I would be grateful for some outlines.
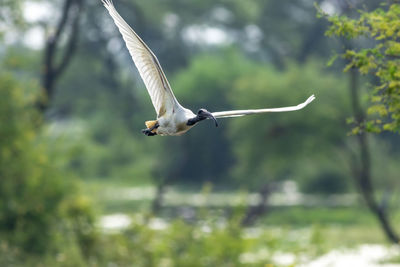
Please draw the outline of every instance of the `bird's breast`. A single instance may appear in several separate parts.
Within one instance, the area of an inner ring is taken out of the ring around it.
[[[159,118],[158,121],[160,126],[157,129],[157,134],[162,135],[181,135],[189,130],[192,126],[187,125],[187,120],[185,119],[178,118],[174,116],[172,116],[168,119],[169,118]]]

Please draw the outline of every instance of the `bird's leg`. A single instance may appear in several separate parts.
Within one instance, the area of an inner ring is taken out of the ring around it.
[[[143,129],[142,132],[143,133],[147,136],[154,136],[158,134],[153,132],[152,132],[148,129]]]
[[[153,136],[158,134],[153,130],[156,130],[159,126],[159,124],[157,120],[155,121],[146,121],[145,123],[148,128],[144,129],[142,129],[142,133],[143,133],[147,136]]]

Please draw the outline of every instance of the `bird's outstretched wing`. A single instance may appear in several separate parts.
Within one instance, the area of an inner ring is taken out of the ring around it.
[[[157,58],[147,45],[144,42],[126,22],[117,11],[114,6],[112,0],[102,0],[103,4],[106,8],[113,19],[121,34],[125,42],[131,56],[145,84],[158,117],[160,117],[167,111],[172,109],[177,106],[180,106],[175,97],[172,91],[168,81],[161,67]]]
[[[296,106],[283,107],[277,108],[259,109],[243,110],[224,111],[220,112],[215,112],[211,114],[216,118],[241,117],[239,116],[241,116],[253,114],[265,113],[270,112],[283,112],[294,111],[299,110],[303,108],[313,101],[315,98],[314,94],[313,96],[312,94],[305,102],[300,104]]]

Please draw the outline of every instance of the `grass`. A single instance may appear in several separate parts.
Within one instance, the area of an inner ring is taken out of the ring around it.
[[[149,209],[151,203],[148,199],[131,201],[133,200],[126,200],[123,195],[124,191],[128,188],[136,188],[141,187],[146,188],[150,188],[151,184],[142,182],[138,184],[136,181],[124,180],[96,179],[90,179],[82,182],[82,186],[81,187],[85,195],[86,195],[92,199],[103,214],[114,213],[125,213],[140,212],[145,211]]]
[[[392,257],[385,260],[379,263],[386,264],[400,264],[400,255],[399,255]]]
[[[324,229],[325,238],[332,248],[341,247],[352,247],[357,245],[366,243],[371,244],[379,243],[380,244],[386,244],[387,242],[383,233],[381,229],[377,225],[373,226],[357,225],[348,226],[332,225],[326,225]]]
[[[360,225],[371,226],[375,224],[375,219],[369,211],[365,208],[356,206],[346,207],[310,207],[295,206],[291,207],[276,207],[271,208],[267,216],[261,220],[264,224],[281,225],[291,225],[304,226],[316,224],[323,225],[330,225],[334,224],[351,226],[354,225]]]
[[[321,247],[328,249],[340,247],[350,247],[366,243],[378,243],[385,244],[386,240],[376,219],[367,208],[356,205],[348,207],[320,207],[316,206],[310,207],[297,206],[271,207],[266,214],[258,220],[257,226],[272,229],[282,229],[286,231],[290,231],[298,229],[312,229],[314,238],[321,243]],[[95,180],[84,181],[83,188],[86,194],[94,199],[94,200],[100,208],[102,214],[117,213],[135,214],[149,211],[151,203],[151,196],[138,200],[121,197],[120,192],[139,185],[133,181]],[[176,217],[178,207],[169,207],[163,210],[162,216],[170,219]],[[400,217],[400,212],[396,212],[392,218],[393,222]],[[149,189],[150,184],[139,184],[145,188]],[[193,208],[193,210],[198,211],[205,208],[197,209]],[[216,214],[224,214],[222,211]],[[211,217],[215,213],[209,213]]]

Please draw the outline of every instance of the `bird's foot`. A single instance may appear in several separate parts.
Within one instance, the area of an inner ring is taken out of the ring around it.
[[[144,129],[142,129],[142,133],[143,133],[147,136],[153,136],[158,134],[154,131],[159,127],[159,124],[157,120],[153,121],[146,121],[145,123],[148,128]]]
[[[154,132],[151,132],[153,131],[147,128],[146,129],[142,129],[142,133],[146,135],[147,136],[154,136],[158,134]]]

